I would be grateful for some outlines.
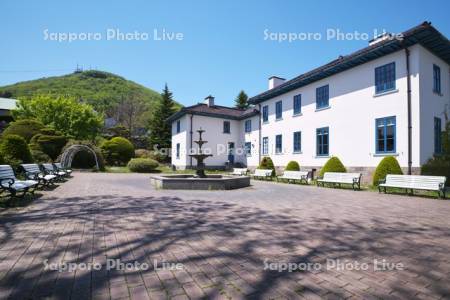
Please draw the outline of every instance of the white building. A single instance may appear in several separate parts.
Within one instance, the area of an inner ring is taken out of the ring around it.
[[[321,168],[330,156],[337,156],[349,170],[355,170],[365,173],[366,181],[383,156],[394,155],[406,172],[417,173],[425,162],[441,149],[441,132],[444,128],[450,104],[450,41],[428,23],[424,23],[403,33],[403,39],[380,38],[370,42],[368,47],[337,59],[325,65],[287,81],[278,77],[270,77],[268,90],[249,99],[254,107],[246,111],[214,105],[213,98],[207,98],[206,103],[184,108],[170,118],[173,130],[172,143],[172,162],[178,169],[195,165],[187,154],[197,148],[193,141],[197,136],[195,131],[201,127],[206,130],[204,137],[209,142],[204,147],[212,147],[212,157],[205,160],[206,165],[212,167],[224,166],[227,161],[238,162],[251,168],[256,167],[263,156],[270,156],[277,167],[282,168],[291,160],[295,160],[304,168]]]

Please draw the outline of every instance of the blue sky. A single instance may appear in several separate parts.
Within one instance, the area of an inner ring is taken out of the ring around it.
[[[85,69],[93,68],[118,74],[160,92],[166,82],[177,100],[186,106],[197,103],[210,93],[216,97],[216,102],[223,105],[232,105],[236,95],[242,89],[252,96],[267,89],[267,78],[273,74],[289,79],[338,57],[366,46],[368,41],[353,35],[354,40],[341,40],[326,37],[327,30],[349,33],[367,33],[371,38],[374,30],[394,32],[400,32],[428,20],[446,36],[450,37],[449,1],[378,1],[372,4],[356,1],[154,1],[70,1],[39,1],[3,0],[0,4],[2,14],[0,70],[0,86],[26,80],[70,73],[79,65]],[[101,33],[100,40],[63,42],[45,40],[45,29],[49,33]],[[321,39],[286,42],[265,40],[265,31],[269,33],[320,33]],[[148,34],[148,40],[119,41],[114,37],[107,41],[107,29],[118,29],[123,33],[136,31]],[[183,34],[183,40],[155,41],[154,29],[158,30],[160,38],[163,28],[166,32]]]

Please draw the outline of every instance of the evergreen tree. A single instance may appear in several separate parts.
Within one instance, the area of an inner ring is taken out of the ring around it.
[[[171,124],[167,123],[167,119],[175,112],[174,101],[172,97],[172,94],[168,88],[167,83],[162,93],[162,98],[155,108],[154,112],[149,125],[150,133],[150,143],[152,147],[157,146],[159,149],[164,148],[170,148],[171,144]]]
[[[236,98],[235,101],[235,106],[236,108],[245,109],[249,107],[248,98],[247,94],[246,94],[242,89]]]

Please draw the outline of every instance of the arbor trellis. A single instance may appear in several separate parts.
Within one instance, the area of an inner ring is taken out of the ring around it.
[[[86,145],[85,145],[75,144],[77,145],[72,145],[66,149],[64,151],[61,156],[61,163],[63,167],[71,167],[72,162],[74,157],[78,152],[82,151],[86,151],[92,153],[94,156],[97,170],[101,170],[100,169],[96,152],[90,147]]]

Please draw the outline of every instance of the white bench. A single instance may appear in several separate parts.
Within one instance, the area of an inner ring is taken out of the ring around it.
[[[60,179],[66,176],[67,174],[67,172],[63,171],[59,171],[53,164],[49,163],[45,163],[41,165],[43,166],[44,172],[48,175],[55,175]]]
[[[278,176],[276,181],[280,181],[287,180],[287,182],[291,182],[292,180],[295,184],[295,181],[299,181],[300,183],[304,182],[304,183],[308,184],[308,171],[284,171],[282,176]]]
[[[246,175],[248,170],[246,169],[248,168],[233,168],[233,170],[231,174],[231,175],[235,175],[242,176]]]
[[[270,169],[256,169],[253,175],[252,174],[253,178],[258,179],[267,179],[272,177],[272,170]]]
[[[356,188],[360,189],[361,175],[361,173],[346,173],[330,172],[326,172],[322,178],[317,179],[316,183],[318,187],[320,185],[325,186],[325,183],[334,184],[332,185],[350,184],[355,191]]]
[[[18,197],[23,197],[27,192],[34,193],[34,188],[38,185],[38,181],[32,180],[19,180],[17,179],[13,170],[11,166],[7,165],[0,165],[0,193],[5,191],[9,192],[12,197],[18,196]],[[19,196],[18,193],[23,193]]]
[[[48,174],[45,173],[41,171],[38,164],[21,164],[22,169],[24,170],[26,179],[29,180],[33,180],[38,181],[39,184],[43,186],[48,186],[51,184],[53,184],[57,177],[56,175]]]
[[[384,180],[380,180],[378,187],[380,193],[382,188],[386,194],[386,188],[400,188],[413,191],[414,190],[422,190],[437,191],[440,198],[442,192],[442,195],[445,199],[445,188],[446,176],[435,176],[413,175],[396,175],[388,174]]]
[[[61,163],[54,163],[54,166],[59,170],[57,171],[62,171],[66,172],[67,175],[71,175],[72,171],[70,168],[63,167]]]

